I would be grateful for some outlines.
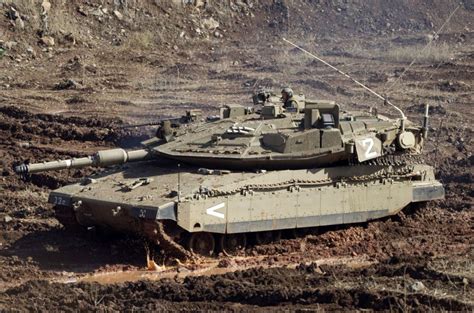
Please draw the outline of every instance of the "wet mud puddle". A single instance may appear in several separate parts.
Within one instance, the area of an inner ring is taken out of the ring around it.
[[[287,264],[289,263],[281,264],[277,263],[270,265],[254,262],[258,259],[264,259],[264,256],[257,257],[238,257],[232,258],[230,262],[225,262],[230,264],[241,263],[238,265],[234,265],[223,267],[220,259],[206,259],[197,264],[185,264],[177,266],[164,266],[158,267],[152,270],[145,269],[110,272],[100,272],[87,275],[79,278],[62,281],[65,283],[72,283],[81,282],[105,284],[113,284],[146,280],[154,281],[169,278],[184,278],[188,276],[201,276],[222,275],[226,273],[258,267],[267,268],[280,267],[295,268],[301,263]],[[340,258],[329,258],[310,261],[305,263],[315,263],[319,265],[336,265],[343,264],[348,267],[355,268],[367,267],[378,262],[362,257],[342,257]],[[248,264],[239,265],[247,262]]]

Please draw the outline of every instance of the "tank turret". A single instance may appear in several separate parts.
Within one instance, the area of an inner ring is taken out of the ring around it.
[[[220,109],[220,119],[209,121],[198,120],[195,114],[188,113],[180,119],[162,121],[154,137],[141,143],[144,149],[128,151],[119,148],[100,151],[91,156],[71,159],[29,164],[25,163],[14,167],[14,171],[19,174],[25,174],[72,168],[80,168],[89,166],[103,167],[144,160],[151,157],[168,159],[197,166],[211,168],[248,170],[277,169],[300,169],[312,167],[333,166],[374,161],[385,164],[394,160],[393,155],[403,162],[406,156],[420,154],[427,134],[428,112],[426,110],[423,125],[416,125],[406,120],[402,127],[398,121],[373,112],[347,112],[333,101],[305,99],[302,110],[288,110],[279,103],[265,104],[259,111],[237,104],[228,104]]]
[[[223,109],[220,120],[190,128],[163,144],[150,148],[159,156],[203,167],[246,170],[275,169],[299,169],[319,166],[335,166],[345,163],[361,163],[372,160],[386,164],[388,159],[398,162],[409,156],[421,153],[425,138],[422,126],[406,121],[402,127],[398,120],[375,113],[346,111],[333,101],[321,100],[310,100],[305,98],[304,107],[300,110],[289,110],[280,103],[266,103],[256,112],[238,104],[228,105]]]

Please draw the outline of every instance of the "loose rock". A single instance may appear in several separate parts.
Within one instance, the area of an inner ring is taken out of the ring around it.
[[[44,36],[40,39],[40,43],[46,46],[51,47],[55,45],[55,41],[53,37],[49,36]]]
[[[81,89],[82,87],[82,85],[71,79],[67,79],[55,85],[54,89],[58,90],[71,89]]]
[[[417,282],[413,283],[410,287],[413,292],[419,292],[426,289],[426,288],[422,282],[420,281],[415,281]]]
[[[9,51],[10,50],[18,44],[17,42],[13,41],[7,41],[5,44],[5,49],[6,47]]]
[[[42,14],[46,14],[50,11],[51,7],[51,3],[49,1],[45,0],[44,0],[41,6],[42,6],[43,11]]]
[[[215,29],[219,27],[219,22],[218,22],[214,19],[211,17],[212,18],[203,19],[202,22],[202,26],[207,29],[211,30]]]
[[[118,12],[120,11],[115,10],[114,13],[114,14],[118,20],[123,20],[123,16],[122,13]]]
[[[14,7],[10,7],[9,11],[7,13],[7,17],[11,20],[15,20],[19,18],[20,16],[18,12]]]
[[[18,29],[23,29],[25,28],[25,24],[22,18],[20,17],[16,19],[15,22],[15,27]]]

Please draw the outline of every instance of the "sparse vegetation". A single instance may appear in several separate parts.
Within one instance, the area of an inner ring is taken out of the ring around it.
[[[391,61],[406,63],[413,61],[416,57],[416,61],[420,63],[430,63],[437,62],[448,61],[454,57],[453,49],[446,43],[441,44],[434,44],[427,46],[421,45],[398,47],[393,48],[389,49],[386,53],[382,55],[382,58]]]
[[[7,5],[13,6],[22,12],[27,13],[35,13],[39,11],[41,7],[41,3],[40,1],[30,0],[4,0],[6,1],[2,1]]]
[[[137,49],[142,50],[150,48],[155,42],[155,34],[150,31],[139,31],[137,32],[131,33],[128,37],[123,46],[126,49]]]
[[[40,25],[40,21],[41,3],[40,1],[28,0],[4,0],[5,5],[14,7],[20,12],[25,15],[29,17],[28,21],[26,25],[30,25],[34,29],[38,29]]]
[[[71,16],[68,14],[64,8],[58,8],[57,10],[53,10],[49,15],[49,19],[48,24],[49,32],[56,35],[64,35],[71,34],[77,38],[79,34],[79,30],[77,27],[77,23],[71,20]]]
[[[48,12],[47,14],[47,18],[43,19],[43,9],[40,1],[28,0],[8,0],[4,3],[13,7],[24,17],[28,17],[25,23],[25,27],[28,27],[32,29],[36,32],[41,31],[44,35],[49,34],[56,36],[72,35],[75,39],[78,37],[80,31],[75,22],[67,11],[67,4],[63,3],[55,3],[55,9]]]

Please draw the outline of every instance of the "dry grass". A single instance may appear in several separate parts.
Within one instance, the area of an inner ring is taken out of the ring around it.
[[[150,31],[142,31],[138,32],[134,32],[129,34],[128,39],[124,42],[123,47],[124,49],[131,50],[144,50],[149,48],[155,44],[156,40],[154,33]]]
[[[30,0],[5,0],[7,1],[3,1],[5,5],[9,5],[13,6],[23,14],[32,14],[39,13],[41,8],[41,3],[40,1]]]
[[[381,57],[386,60],[404,63],[409,63],[415,59],[417,63],[432,63],[445,61],[449,61],[454,57],[454,53],[452,48],[448,44],[442,43],[444,44],[434,44],[426,47],[418,45],[414,46],[402,47],[397,47],[390,49],[385,53]]]
[[[33,0],[7,0],[3,3],[8,6],[9,5],[15,7],[20,13],[20,14],[28,16],[29,18],[27,25],[31,25],[34,29],[38,29],[40,25],[40,18],[39,18],[41,11],[41,2]]]
[[[49,31],[53,34],[60,34],[64,35],[67,34],[71,34],[75,37],[79,37],[79,29],[75,22],[64,8],[59,7],[51,10],[49,14],[49,19],[48,23]]]
[[[66,3],[57,1],[52,3],[52,7],[48,14],[48,32],[54,35],[59,35],[72,34],[75,38],[80,34],[77,26],[72,19],[70,14],[66,11]],[[6,0],[5,4],[14,6],[22,15],[26,15],[29,18],[26,24],[31,26],[34,30],[44,30],[41,14],[43,10],[41,5],[42,1],[34,0]]]

